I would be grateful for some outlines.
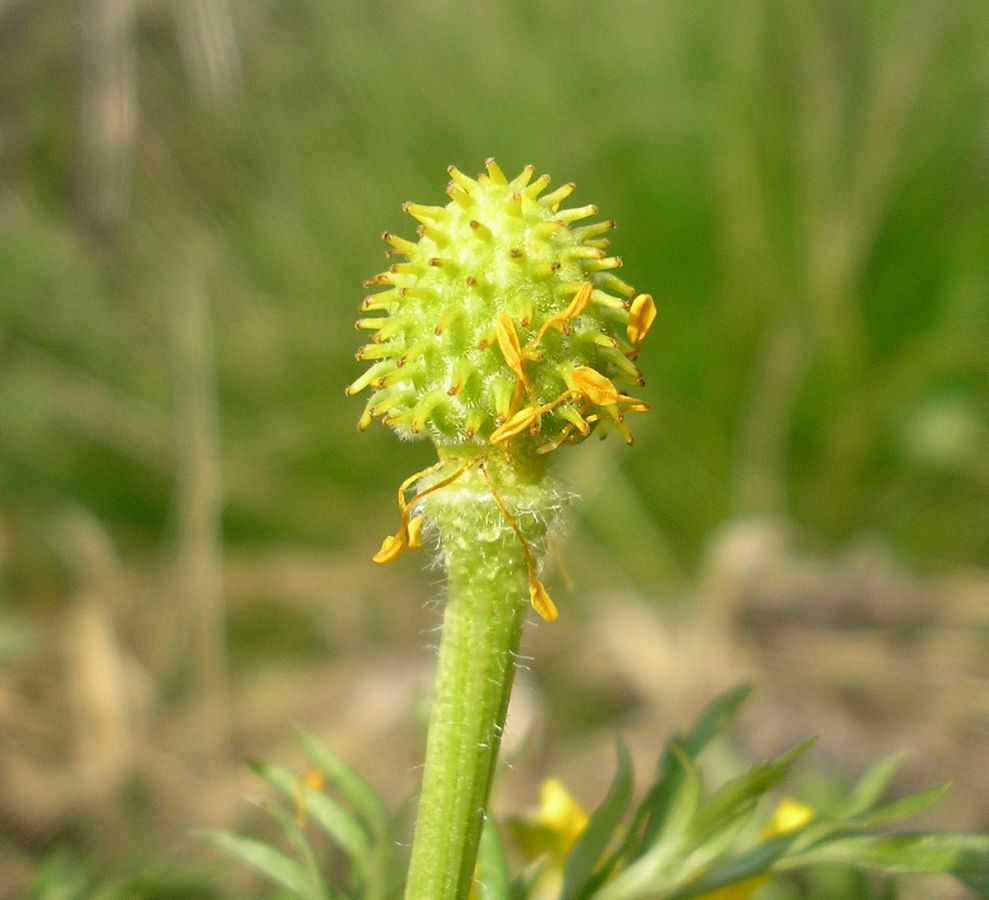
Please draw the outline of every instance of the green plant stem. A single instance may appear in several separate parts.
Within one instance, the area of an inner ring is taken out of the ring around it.
[[[448,591],[437,665],[436,686],[428,733],[425,767],[406,893],[408,900],[467,898],[473,879],[475,860],[516,666],[516,655],[528,606],[526,557],[520,539],[498,507],[478,471],[472,471],[463,479],[465,483],[446,489],[427,513],[439,529],[448,578]],[[528,516],[528,526],[538,541],[546,527],[541,516]]]

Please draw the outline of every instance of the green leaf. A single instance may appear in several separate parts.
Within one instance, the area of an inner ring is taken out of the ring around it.
[[[324,894],[318,885],[314,883],[309,872],[302,865],[266,843],[241,836],[225,830],[213,830],[201,834],[202,838],[216,848],[238,859],[304,900],[322,900]]]
[[[296,775],[280,767],[253,761],[250,766],[257,775],[277,789],[294,805],[301,808],[352,860],[364,869],[368,864],[370,847],[367,833],[346,809],[326,794],[310,787]]]
[[[702,795],[701,779],[693,760],[677,741],[673,739],[667,748],[671,761],[667,767],[665,785],[660,785],[651,804],[665,803],[665,808],[656,808],[654,821],[662,823],[661,829],[655,833],[651,844],[626,868],[602,888],[596,898],[603,900],[623,900],[645,896],[676,877],[672,870],[691,846],[686,841]]]
[[[664,831],[657,840],[658,844],[617,879],[629,897],[641,896],[645,891],[667,894],[685,885],[692,884],[714,861],[728,850],[751,819],[762,796],[785,776],[793,763],[814,741],[805,741],[776,759],[756,765],[747,772],[723,785],[690,820],[687,836],[674,840]]]
[[[721,861],[697,878],[693,872],[689,873],[690,882],[686,886],[674,889],[663,896],[670,900],[686,900],[686,898],[699,897],[718,889],[769,873],[770,869],[788,850],[794,839],[794,834],[784,834],[767,840],[731,859]]]
[[[902,754],[893,754],[877,762],[857,783],[848,796],[834,812],[834,819],[848,819],[853,818],[872,808],[881,798],[902,762]]]
[[[870,827],[917,815],[939,802],[950,789],[948,784],[934,787],[900,799],[865,813],[847,821],[857,827]]]
[[[780,861],[778,868],[789,869],[822,864],[848,865],[890,874],[924,873],[933,874],[949,873],[967,879],[984,879],[989,877],[989,835],[946,833],[908,834],[874,836],[866,835],[839,838]]]
[[[269,802],[262,802],[260,807],[279,823],[283,832],[303,857],[310,879],[316,890],[316,895],[321,900],[325,900],[330,895],[322,875],[319,861],[313,848],[302,829],[296,823],[291,814],[283,807],[277,804]]]
[[[692,826],[692,836],[698,844],[705,842],[716,832],[722,829],[725,825],[752,811],[760,798],[786,776],[794,761],[804,753],[814,741],[811,739],[803,742],[775,759],[755,765],[748,771],[724,784],[710,799],[699,812]]]
[[[346,801],[367,824],[372,834],[379,839],[388,840],[390,833],[390,816],[386,805],[374,787],[346,762],[331,752],[312,735],[300,730],[299,735],[304,748],[309,756],[326,778],[328,783],[337,789]]]
[[[662,822],[662,826],[653,843],[669,847],[680,846],[697,813],[702,798],[703,788],[701,777],[694,760],[675,740],[670,746],[672,757],[676,760],[675,767],[671,767],[670,781],[674,786],[671,792],[665,794],[666,808],[658,818]]]
[[[477,893],[477,900],[507,900],[510,896],[510,878],[506,856],[497,825],[490,815],[486,818],[479,845],[477,865],[478,870],[476,883]]]
[[[616,745],[617,761],[617,771],[605,797],[591,816],[585,828],[568,855],[564,867],[564,877],[561,900],[572,900],[583,895],[598,863],[613,839],[619,824],[631,798],[633,786],[633,774],[631,760],[624,744],[620,742]]]
[[[632,834],[638,833],[640,821],[645,821],[640,848],[644,849],[654,844],[665,827],[666,820],[672,809],[674,796],[678,795],[688,771],[683,766],[680,757],[684,751],[691,759],[696,759],[716,736],[724,731],[731,722],[751,690],[751,685],[743,685],[725,692],[710,703],[698,717],[686,738],[676,734],[668,741],[659,761],[655,785],[646,795],[636,815]]]
[[[751,684],[743,684],[727,691],[715,698],[700,714],[691,729],[685,742],[685,747],[692,757],[696,758],[710,742],[715,737],[723,732],[735,717],[742,704],[748,696],[752,688]]]

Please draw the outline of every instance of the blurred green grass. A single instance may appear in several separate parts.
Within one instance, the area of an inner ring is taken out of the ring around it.
[[[382,428],[356,433],[360,403],[342,395],[359,370],[352,324],[364,279],[381,268],[383,229],[412,235],[401,201],[440,202],[448,163],[473,172],[492,154],[508,172],[530,161],[620,223],[612,246],[626,261],[623,278],[655,295],[661,315],[641,359],[653,414],[636,423],[637,445],[564,461],[563,473],[587,499],[578,523],[650,601],[694,579],[711,536],[725,521],[765,514],[795,522],[825,552],[865,534],[881,534],[899,556],[921,570],[989,563],[989,68],[989,6],[978,0],[814,4],[774,0],[583,3],[542,0],[212,4],[213,19],[188,18],[195,5],[158,1],[122,10],[126,87],[102,85],[110,97],[132,96],[136,130],[87,164],[85,137],[100,142],[100,126],[83,120],[89,82],[80,77],[80,22],[57,3],[0,5],[0,585],[13,628],[71,606],[80,575],[55,521],[78,509],[101,524],[126,570],[162,573],[220,530],[213,560],[294,551],[334,554],[360,567],[392,524],[394,486],[431,459],[427,446],[402,446]],[[143,641],[180,647],[157,664],[163,681],[179,691],[185,638],[156,634]],[[243,668],[266,630],[237,619],[233,659]],[[116,611],[124,631],[139,632],[152,600],[138,593]],[[389,631],[353,610],[361,635]],[[341,638],[300,637],[314,655]],[[196,493],[216,489],[215,505],[196,513]],[[181,634],[182,623],[152,610],[152,619]]]

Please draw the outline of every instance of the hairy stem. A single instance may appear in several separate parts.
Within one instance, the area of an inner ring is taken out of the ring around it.
[[[436,686],[428,734],[425,766],[406,894],[408,900],[467,897],[471,888],[476,856],[515,671],[516,657],[528,604],[528,562],[519,534],[496,503],[481,473],[470,472],[462,484],[445,489],[426,513],[438,528],[447,569],[448,592],[437,666]],[[545,516],[532,514],[519,516],[523,529],[539,542],[545,529]],[[507,506],[517,509],[518,496],[505,488]]]

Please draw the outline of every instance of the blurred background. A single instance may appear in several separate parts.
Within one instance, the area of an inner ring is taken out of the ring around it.
[[[562,613],[557,623],[530,625],[506,750],[515,763],[498,788],[497,809],[531,805],[540,778],[560,774],[583,803],[596,804],[609,780],[616,735],[629,741],[644,777],[665,738],[720,690],[745,678],[757,685],[739,732],[739,757],[774,754],[808,734],[820,734],[807,790],[857,775],[883,753],[909,751],[898,788],[951,780],[958,786],[927,824],[989,829],[989,143],[989,6],[982,0],[734,0],[476,0],[256,0],[1,0],[0,5],[0,866],[3,898],[62,885],[66,898],[125,877],[137,896],[247,896],[190,833],[212,825],[255,828],[250,756],[304,767],[293,728],[303,725],[374,780],[395,808],[415,793],[421,741],[414,708],[429,686],[442,586],[425,552],[379,568],[369,558],[395,524],[394,487],[433,458],[429,445],[403,445],[382,427],[356,432],[362,402],[342,395],[360,370],[354,321],[364,279],[383,267],[382,230],[414,236],[401,202],[443,203],[447,164],[475,173],[491,155],[511,174],[530,162],[620,223],[611,246],[625,258],[624,279],[656,297],[660,315],[641,358],[652,414],[636,417],[634,448],[609,439],[562,452],[556,475],[579,493],[550,583]]]

